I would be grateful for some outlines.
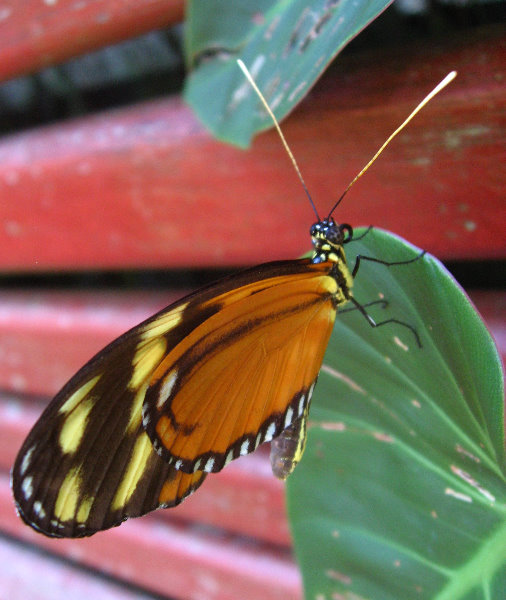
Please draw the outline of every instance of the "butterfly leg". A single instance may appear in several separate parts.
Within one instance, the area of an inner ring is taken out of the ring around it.
[[[352,277],[355,278],[362,260],[366,261],[364,260],[381,264],[387,267],[409,264],[415,262],[421,258],[427,253],[424,249],[419,255],[411,259],[403,261],[398,261],[390,262],[379,259],[372,257],[361,255],[357,255],[355,260],[355,264],[352,273]],[[365,235],[371,229],[369,229],[363,234]]]
[[[373,226],[371,225],[369,226],[368,226],[364,233],[357,237],[351,237],[348,241],[352,242],[353,241],[358,241],[363,239],[373,228]]]
[[[372,327],[376,327],[390,323],[396,323],[408,328],[413,334],[420,349],[422,346],[418,333],[414,327],[407,323],[396,319],[388,319],[383,321],[377,322],[369,315],[365,309],[365,307],[369,306],[373,303],[362,305],[352,297],[350,299],[355,306],[367,320]],[[352,277],[355,278],[362,260],[378,263],[388,267],[409,264],[417,261],[425,255],[426,251],[424,250],[417,256],[409,260],[389,262],[369,256],[357,255],[352,272]],[[368,228],[361,238],[368,233],[371,228]]]
[[[415,328],[409,324],[394,318],[388,319],[383,321],[377,322],[367,313],[364,306],[359,303],[355,298],[351,297],[350,300],[365,318],[372,327],[378,327],[383,325],[395,323],[403,326],[409,329],[413,334],[416,340],[418,347],[421,348],[422,346],[419,335]]]
[[[383,299],[381,300],[377,300],[369,302],[361,306],[364,308],[379,304],[382,306],[380,307],[384,309],[388,306],[389,302],[387,300]],[[339,308],[339,313],[340,315],[346,312],[349,312],[357,310],[356,306],[352,307],[350,307],[343,309]]]

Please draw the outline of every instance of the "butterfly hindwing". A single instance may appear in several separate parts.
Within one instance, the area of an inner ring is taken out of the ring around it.
[[[219,303],[221,310],[214,312],[170,351],[153,374],[144,399],[144,425],[158,452],[178,469],[190,473],[196,470],[216,472],[233,459],[253,451],[261,442],[270,441],[304,413],[323,358],[336,313],[336,280],[328,274],[329,265],[302,260],[262,265],[255,280],[215,297],[210,304]]]

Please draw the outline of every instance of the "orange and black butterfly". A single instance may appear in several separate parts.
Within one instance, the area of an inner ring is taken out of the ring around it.
[[[201,485],[208,473],[216,473],[232,460],[255,450],[263,442],[274,440],[271,458],[274,473],[284,479],[295,467],[304,449],[306,421],[312,395],[338,308],[350,300],[374,326],[392,322],[410,326],[391,318],[376,324],[352,295],[352,284],[362,256],[349,271],[343,246],[354,238],[350,225],[338,224],[329,216],[312,225],[313,258],[267,263],[233,275],[181,299],[116,339],[81,368],[54,398],[30,432],[18,454],[12,472],[12,487],[18,512],[24,521],[38,531],[53,537],[87,536],[158,508],[176,506]]]

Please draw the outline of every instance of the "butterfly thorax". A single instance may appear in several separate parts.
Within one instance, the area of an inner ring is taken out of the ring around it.
[[[344,244],[351,240],[354,232],[349,224],[338,224],[330,217],[313,224],[310,230],[310,234],[312,238],[313,250],[312,262],[316,264],[327,262],[334,263],[329,274],[335,279],[338,287],[338,291],[336,297],[337,304],[345,303],[351,297],[351,288],[353,284],[353,279],[347,265],[344,249]]]

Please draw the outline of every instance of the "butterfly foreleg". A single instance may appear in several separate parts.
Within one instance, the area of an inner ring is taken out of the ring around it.
[[[369,302],[363,305],[362,306],[361,304],[362,308],[367,308],[371,306],[377,305],[381,305],[381,308],[385,309],[388,305],[389,304],[388,300],[382,299],[381,300],[377,300]],[[340,315],[346,312],[351,312],[357,310],[357,309],[356,305],[352,307],[348,307],[344,309],[339,308],[339,313]]]
[[[355,263],[352,272],[352,277],[355,278],[361,263],[361,261],[368,261],[377,263],[383,265],[387,267],[403,265],[410,264],[417,261],[421,258],[427,253],[424,249],[420,254],[415,257],[414,258],[402,261],[396,261],[390,262],[379,259],[372,257],[361,255],[356,255]],[[366,233],[369,231],[367,229]]]

